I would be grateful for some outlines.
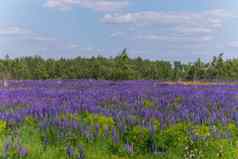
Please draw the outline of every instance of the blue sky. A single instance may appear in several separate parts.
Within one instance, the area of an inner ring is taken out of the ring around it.
[[[87,57],[101,55],[109,57],[115,56],[124,48],[128,48],[129,55],[132,57],[140,56],[149,59],[154,59],[192,61],[200,57],[205,60],[210,59],[211,57],[223,52],[227,58],[238,57],[238,0],[232,0],[227,1],[221,0],[118,0],[39,0],[35,1],[31,0],[9,0],[4,2],[0,7],[0,56],[3,57],[6,53],[12,57],[38,55],[48,58],[55,58],[64,57],[69,58],[79,56]]]

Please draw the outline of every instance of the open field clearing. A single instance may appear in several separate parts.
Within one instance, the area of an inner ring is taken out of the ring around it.
[[[0,130],[1,140],[0,144],[1,152],[1,158],[7,159],[19,158],[34,159],[39,158],[46,159],[63,158],[76,159],[87,159],[113,158],[117,159],[142,158],[149,158],[187,159],[192,158],[205,159],[209,158],[234,159],[238,157],[238,85],[198,85],[166,84],[155,81],[125,81],[121,82],[86,80],[70,80],[62,81],[53,80],[51,81],[9,81],[9,87],[0,90]]]
[[[157,0],[153,1],[141,0],[6,0],[0,7],[0,159],[238,159],[238,30],[238,1],[207,0],[203,1],[193,0]]]

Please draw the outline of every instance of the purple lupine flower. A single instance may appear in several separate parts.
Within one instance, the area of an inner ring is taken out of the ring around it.
[[[24,147],[20,147],[19,152],[20,157],[26,157],[28,154],[28,150],[25,148]]]
[[[107,125],[104,129],[104,135],[106,138],[109,137],[110,130],[109,129]]]
[[[80,153],[77,159],[85,159],[86,157],[85,158],[85,153],[82,146],[80,145],[78,145],[79,153]]]
[[[67,155],[69,158],[73,157],[74,153],[74,149],[70,146],[68,146],[66,150]]]
[[[100,125],[98,124],[96,124],[95,129],[95,136],[97,137],[99,134]]]
[[[5,143],[3,147],[3,157],[6,157],[7,156],[11,145],[9,144],[11,143]]]
[[[44,137],[43,142],[43,143],[45,146],[49,144],[49,141],[47,137]]]
[[[125,143],[125,147],[128,153],[132,154],[134,151],[134,149],[133,144],[131,144],[127,143],[126,145]]]
[[[117,145],[118,143],[119,145],[120,141],[119,137],[117,133],[117,131],[114,127],[112,130],[112,139],[113,143]]]

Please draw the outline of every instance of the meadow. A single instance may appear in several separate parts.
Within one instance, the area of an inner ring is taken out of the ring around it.
[[[177,83],[175,84],[149,80],[127,81],[83,80],[61,80],[15,81],[13,80],[8,82],[8,87],[0,89],[0,159],[14,159],[18,158],[23,159],[234,159],[238,158],[238,84],[221,84]]]

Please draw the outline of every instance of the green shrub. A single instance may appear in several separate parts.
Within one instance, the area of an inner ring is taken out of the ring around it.
[[[188,131],[189,125],[185,123],[178,123],[176,124],[171,126],[160,131],[157,131],[156,136],[156,146],[160,154],[161,153],[166,153],[164,154],[174,153],[178,156],[177,157],[184,155],[183,154],[184,149],[189,142],[189,138]]]
[[[153,105],[155,105],[153,101],[148,99],[145,99],[143,102],[144,107],[147,108],[151,108],[155,106]]]
[[[131,130],[129,130],[125,133],[123,139],[124,137],[125,142],[127,142],[129,144],[133,145],[134,151],[138,153],[139,152],[146,152],[148,148],[147,145],[149,138],[149,130],[146,128],[138,126],[134,126],[136,127],[131,128]]]
[[[205,125],[197,125],[193,127],[193,134],[199,137],[205,137],[205,138],[210,136],[211,135],[209,126]]]

